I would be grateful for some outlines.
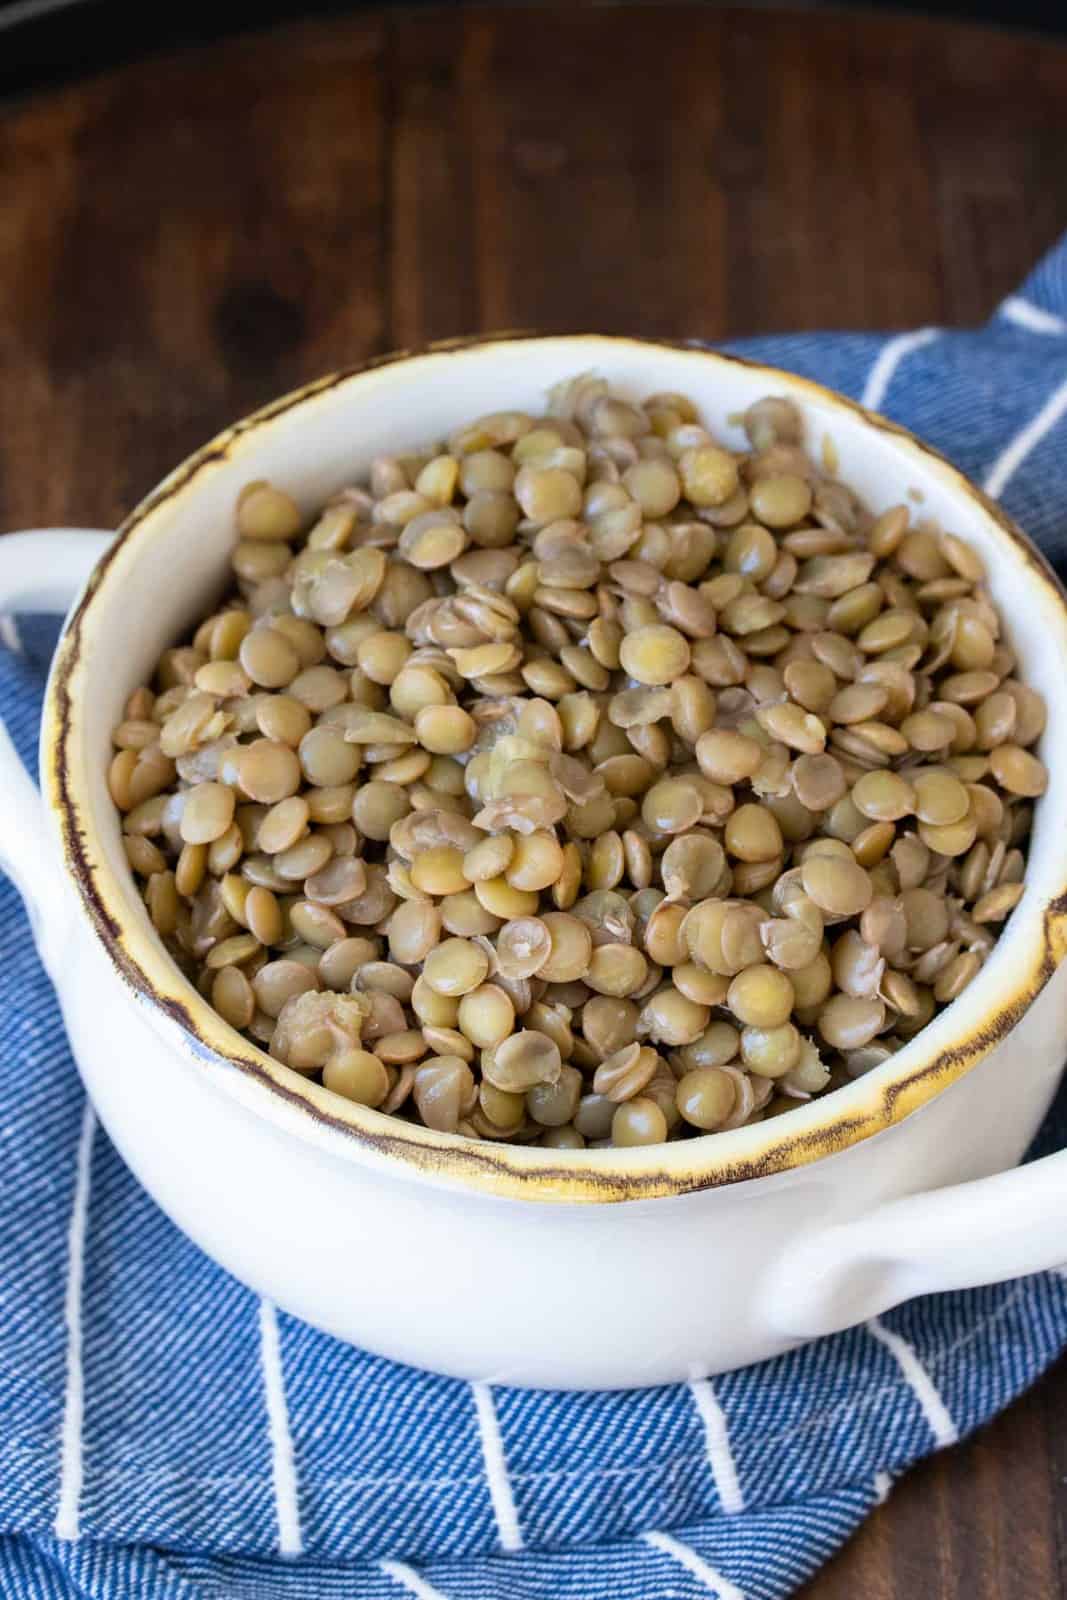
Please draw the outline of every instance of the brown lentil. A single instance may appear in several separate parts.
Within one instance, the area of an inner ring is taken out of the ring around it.
[[[1030,753],[1016,744],[1005,744],[993,749],[990,754],[990,769],[995,779],[1002,789],[1012,796],[1036,797],[1044,793],[1047,783],[1047,773],[1042,763]]]
[[[873,892],[869,875],[856,861],[850,851],[843,854],[808,854],[800,870],[804,891],[821,910],[837,917],[850,917],[860,914],[870,902]]]
[[[437,993],[451,997],[465,995],[476,988],[483,982],[489,971],[489,957],[481,947],[469,939],[451,938],[438,945],[428,953],[423,962],[423,975],[428,985]]]
[[[1018,681],[980,558],[957,536],[914,523],[904,501],[874,518],[833,474],[834,452],[805,455],[801,413],[777,396],[748,408],[749,453],[726,451],[679,394],[626,402],[584,377],[555,390],[544,418],[508,411],[479,419],[419,456],[379,456],[361,487],[309,517],[283,489],[257,481],[238,497],[231,593],[126,701],[107,777],[155,931],[226,1021],[335,1093],[447,1133],[581,1149],[586,1141],[636,1145],[741,1125],[823,1091],[883,1059],[972,981],[1023,890],[1025,837],[1048,774],[1031,749],[1046,725],[1042,697]]]
[[[597,1067],[593,1079],[593,1092],[615,1103],[620,1103],[641,1093],[657,1072],[660,1058],[654,1049],[633,1041],[605,1058]]]
[[[512,1034],[497,1047],[483,1053],[482,1066],[484,1076],[496,1087],[510,1092],[523,1093],[539,1084],[558,1083],[562,1070],[562,1061],[558,1044],[544,1033],[525,1029]]]
[[[775,1028],[787,1022],[794,1004],[795,994],[792,982],[785,973],[770,965],[759,964],[746,968],[735,977],[729,987],[726,1003],[733,1015],[744,1024],[760,1028]]]

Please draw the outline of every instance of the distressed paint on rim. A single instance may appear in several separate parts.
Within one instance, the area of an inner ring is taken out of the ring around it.
[[[416,350],[389,353],[321,378],[269,404],[220,433],[166,477],[131,513],[98,566],[60,641],[49,682],[42,725],[42,778],[58,825],[65,863],[96,933],[122,978],[160,1017],[172,1043],[183,1045],[194,1066],[233,1068],[267,1094],[256,1097],[255,1110],[268,1116],[284,1102],[297,1115],[297,1131],[330,1130],[342,1136],[342,1152],[364,1150],[432,1181],[512,1199],[546,1202],[615,1202],[675,1196],[788,1172],[887,1131],[963,1076],[1007,1036],[1067,953],[1067,862],[1061,884],[1042,909],[1041,922],[1003,994],[958,1041],[932,1056],[917,1049],[915,1039],[897,1057],[852,1084],[760,1125],[642,1149],[566,1152],[473,1141],[416,1126],[340,1099],[274,1060],[223,1021],[154,941],[146,915],[129,916],[110,867],[93,847],[89,800],[74,776],[83,636],[92,606],[118,554],[141,532],[150,537],[152,516],[274,419],[320,396],[405,361],[487,350],[504,343],[578,338],[594,346],[651,348],[766,373],[768,381],[849,413],[884,434],[946,480],[951,493],[973,500],[1055,600],[1067,630],[1067,598],[1048,562],[1003,511],[938,452],[904,428],[820,384],[762,363],[720,352],[698,340],[671,341],[604,335],[544,335],[520,331],[437,342]]]

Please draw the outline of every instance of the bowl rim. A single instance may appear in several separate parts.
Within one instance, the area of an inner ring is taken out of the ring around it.
[[[961,1002],[957,1000],[886,1063],[832,1094],[801,1104],[786,1115],[744,1128],[629,1150],[559,1151],[445,1135],[341,1099],[276,1061],[224,1022],[179,970],[152,931],[147,915],[131,916],[119,878],[94,842],[93,807],[83,779],[81,705],[97,600],[124,553],[166,530],[157,520],[204,475],[233,458],[243,442],[292,410],[403,364],[440,360],[522,342],[663,351],[766,374],[769,385],[844,411],[943,478],[950,494],[974,501],[994,534],[1053,597],[1067,643],[1067,596],[1046,559],[998,506],[942,455],[904,428],[814,380],[693,340],[516,331],[469,336],[376,356],[308,383],[230,425],[177,466],[126,518],[65,625],[49,679],[41,731],[41,771],[64,860],[83,909],[115,968],[136,997],[146,1002],[153,1022],[199,1066],[229,1068],[229,1083],[257,1113],[344,1156],[374,1160],[438,1184],[527,1201],[612,1203],[683,1195],[790,1172],[887,1131],[965,1075],[1005,1037],[1051,976],[1067,949],[1067,857],[1056,890],[1022,922],[1023,901],[1012,918],[1014,961],[986,1000],[982,984],[961,997],[977,1015],[952,1029],[943,1024]]]

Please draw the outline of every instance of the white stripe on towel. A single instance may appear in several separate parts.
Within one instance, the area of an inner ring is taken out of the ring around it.
[[[14,616],[9,614],[0,615],[0,644],[9,651],[21,655],[22,646],[16,622]]]
[[[690,1381],[689,1387],[704,1427],[708,1462],[723,1509],[727,1514],[736,1514],[744,1509],[744,1501],[729,1440],[726,1418],[709,1381],[705,1378]]]
[[[1067,333],[1067,320],[1032,303],[1021,296],[1011,296],[1002,303],[999,311],[1008,320],[1032,332],[1044,334],[1060,334]]]
[[[275,1307],[269,1300],[261,1299],[259,1305],[259,1321],[261,1348],[261,1365],[270,1439],[272,1479],[278,1535],[278,1552],[284,1556],[299,1556],[303,1550],[299,1508],[299,1495],[281,1358],[279,1332]]]
[[[927,327],[892,338],[883,346],[870,371],[861,399],[861,404],[870,409],[878,409],[883,402],[896,371],[908,356],[939,337],[940,329]]]
[[[416,1600],[446,1600],[442,1593],[423,1578],[407,1564],[392,1560],[383,1560],[379,1563],[381,1571],[393,1580]]]
[[[67,1340],[64,1410],[61,1433],[59,1490],[54,1530],[57,1537],[66,1540],[78,1540],[80,1527],[80,1504],[83,1480],[83,1442],[84,1378],[82,1356],[82,1311],[85,1248],[91,1180],[91,1157],[97,1118],[87,1098],[83,1110],[76,1162],[75,1186],[68,1232],[68,1265],[64,1312]]]
[[[882,1324],[878,1318],[871,1318],[866,1325],[872,1336],[888,1349],[896,1361],[903,1376],[912,1390],[940,1449],[958,1441],[958,1431],[937,1389],[912,1346],[902,1337]]]
[[[982,486],[991,497],[997,497],[1002,493],[1021,464],[1052,429],[1067,411],[1067,378],[1053,392],[1035,416],[1015,436],[996,459]]]
[[[485,1382],[475,1381],[471,1385],[476,1411],[486,1476],[501,1546],[507,1553],[523,1549],[523,1541],[510,1480],[508,1474],[499,1424],[490,1387]]]
[[[892,1478],[889,1472],[880,1469],[874,1476],[874,1488],[877,1504],[882,1505],[888,1500],[892,1486]]]
[[[664,1533],[651,1532],[642,1536],[647,1544],[676,1561],[701,1583],[705,1584],[714,1600],[745,1600],[742,1591],[715,1570],[691,1547]]]

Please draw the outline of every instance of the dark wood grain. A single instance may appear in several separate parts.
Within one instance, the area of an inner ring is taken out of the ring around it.
[[[171,464],[234,416],[320,372],[388,348],[463,332],[512,326],[585,327],[712,338],[785,328],[898,326],[982,320],[1067,223],[1067,45],[915,19],[702,8],[571,7],[369,12],[190,49],[0,107],[0,526],[114,522]],[[975,1439],[916,1469],[806,1593],[808,1600],[1067,1600],[1067,1367],[1062,1367]]]
[[[798,1600],[987,1600],[1060,1600],[1067,1592],[1067,1451],[1064,1447],[1064,1420],[1067,1415],[1067,1364],[1065,1360],[1018,1402],[966,1444],[929,1459],[897,1483],[889,1499],[827,1568],[802,1593]]]

